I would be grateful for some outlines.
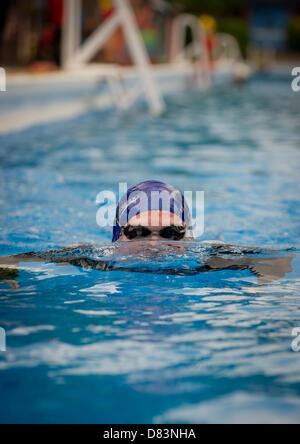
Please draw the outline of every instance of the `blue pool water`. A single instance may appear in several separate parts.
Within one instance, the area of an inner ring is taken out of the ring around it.
[[[18,274],[8,279],[16,282],[0,281],[0,326],[6,330],[7,352],[0,352],[0,422],[172,423],[243,422],[300,422],[300,353],[292,350],[292,330],[300,326],[299,184],[300,164],[300,95],[291,91],[290,77],[255,77],[247,86],[220,86],[208,92],[181,92],[169,98],[166,114],[159,118],[152,118],[142,108],[124,116],[113,112],[92,112],[74,120],[28,129],[24,131],[0,136],[0,228],[0,256],[87,244],[98,246],[87,255],[106,256],[118,265],[117,271],[102,271],[46,262],[20,263]],[[205,232],[199,241],[215,239],[231,244],[275,248],[278,256],[292,255],[291,266],[283,277],[265,285],[257,285],[257,276],[249,270],[227,270],[205,273],[175,273],[178,269],[192,270],[210,250],[206,244],[195,244],[182,255],[161,251],[154,260],[146,255],[126,262],[109,244],[111,230],[98,228],[96,221],[96,195],[103,190],[118,190],[118,182],[127,182],[129,186],[150,178],[165,181],[184,190],[205,190]],[[158,274],[167,263],[175,272]],[[136,272],[142,262],[146,272]],[[132,264],[136,270],[125,270]]]

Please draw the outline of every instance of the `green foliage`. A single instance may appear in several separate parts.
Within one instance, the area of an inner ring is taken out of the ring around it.
[[[210,14],[216,16],[220,16],[226,14],[232,14],[239,6],[239,0],[169,0],[169,2],[174,4],[181,5],[184,9],[187,12],[198,15],[203,14]]]
[[[247,49],[249,45],[250,33],[249,26],[244,20],[236,18],[227,18],[225,19],[219,19],[217,28],[218,32],[222,32],[230,34],[236,38],[240,46],[243,56],[246,57],[247,53]]]
[[[288,28],[287,45],[289,50],[296,51],[300,52],[300,17],[293,17],[290,22]]]

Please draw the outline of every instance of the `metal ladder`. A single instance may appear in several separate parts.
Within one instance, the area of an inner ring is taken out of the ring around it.
[[[171,60],[178,63],[187,61],[191,62],[195,65],[197,78],[199,87],[206,88],[211,85],[211,74],[210,69],[209,56],[206,44],[206,32],[201,22],[196,16],[189,14],[180,14],[175,20],[172,29]],[[193,37],[192,43],[187,46],[185,41],[186,31],[189,27]]]
[[[63,32],[62,55],[63,65],[65,69],[76,69],[85,66],[92,58],[103,46],[120,25],[123,28],[126,41],[133,61],[139,74],[141,88],[130,94],[125,94],[118,75],[112,76],[107,78],[113,93],[117,98],[120,93],[121,101],[121,107],[128,107],[140,94],[144,94],[149,105],[150,110],[153,114],[158,115],[162,113],[165,107],[162,96],[154,81],[151,70],[151,63],[139,31],[137,23],[131,6],[128,0],[113,0],[115,8],[114,13],[101,25],[96,30],[82,45],[80,45],[81,35],[80,31],[81,27],[80,22],[82,6],[82,0],[64,0],[64,19]]]

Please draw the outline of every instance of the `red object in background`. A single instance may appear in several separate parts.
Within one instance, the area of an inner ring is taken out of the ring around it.
[[[113,14],[114,10],[112,7],[111,9],[105,10],[102,14],[102,16],[104,20],[108,18]]]
[[[48,0],[48,18],[50,23],[55,25],[60,28],[62,26],[63,18],[63,0]]]
[[[217,44],[216,39],[214,35],[207,35],[207,36],[206,42],[207,48],[210,54],[212,54]]]
[[[217,37],[213,34],[208,34],[206,38],[206,44],[208,51],[209,57],[209,61],[211,69],[214,69],[215,64],[214,59],[214,52],[218,42],[217,39]]]
[[[50,45],[52,44],[55,39],[56,31],[55,27],[51,27],[44,30],[40,38],[40,40],[39,45],[41,50],[45,49],[46,48]]]

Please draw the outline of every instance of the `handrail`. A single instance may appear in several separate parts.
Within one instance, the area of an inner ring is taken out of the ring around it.
[[[152,76],[150,60],[144,43],[140,34],[138,26],[132,9],[128,0],[113,0],[115,9],[112,15],[101,25],[96,30],[81,46],[79,45],[80,35],[80,24],[79,20],[82,6],[81,0],[64,0],[64,15],[63,38],[62,51],[64,67],[68,69],[78,68],[88,63],[92,58],[103,46],[120,25],[123,29],[129,51],[140,76],[140,80],[150,109],[153,114],[160,114],[164,109],[164,102],[160,92],[156,85]]]
[[[179,14],[174,21],[172,29],[171,50],[171,61],[175,62],[179,62],[187,60],[192,61],[196,63],[198,76],[201,80],[202,86],[209,86],[211,82],[210,75],[209,56],[206,43],[206,31],[200,20],[196,16],[189,14]],[[189,27],[191,31],[193,39],[192,43],[186,46],[186,31]]]
[[[232,35],[224,33],[218,33],[216,36],[217,45],[214,51],[214,58],[217,60],[224,60],[228,62],[237,63],[242,62],[243,59],[240,47],[236,39]]]

